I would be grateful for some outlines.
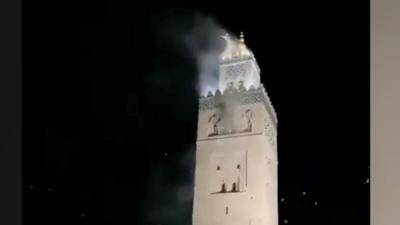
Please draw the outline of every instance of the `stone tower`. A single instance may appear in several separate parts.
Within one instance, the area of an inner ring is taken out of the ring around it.
[[[242,33],[239,40],[233,40],[227,35],[222,37],[227,41],[227,46],[221,57],[219,72],[219,89],[214,93],[210,92],[205,96],[200,97],[199,102],[195,179],[193,213],[193,225],[278,225],[277,142],[277,118],[268,96],[263,86],[260,82],[260,71],[253,54],[245,45]]]

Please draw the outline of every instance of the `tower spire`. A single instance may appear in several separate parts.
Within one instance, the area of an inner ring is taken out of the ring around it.
[[[240,42],[244,43],[244,34],[242,30],[240,33],[240,39],[239,37]]]

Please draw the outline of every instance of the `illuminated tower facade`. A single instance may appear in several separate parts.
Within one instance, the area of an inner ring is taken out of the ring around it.
[[[260,82],[260,70],[253,54],[245,45],[242,33],[239,40],[234,40],[227,36],[223,36],[227,43],[225,51],[222,53],[219,71],[219,89],[214,93],[210,92],[205,96],[201,96],[199,100],[199,110],[197,140],[193,212],[193,225],[278,225],[277,137],[277,118],[268,96],[263,86]]]

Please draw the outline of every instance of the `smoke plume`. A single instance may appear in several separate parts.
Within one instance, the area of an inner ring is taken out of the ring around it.
[[[198,78],[197,89],[199,94],[205,96],[209,90],[214,93],[218,88],[219,58],[225,47],[225,41],[221,38],[227,31],[212,18],[200,15],[196,15],[194,19],[193,26],[185,38],[184,43],[186,43],[190,52],[196,60],[198,72]]]

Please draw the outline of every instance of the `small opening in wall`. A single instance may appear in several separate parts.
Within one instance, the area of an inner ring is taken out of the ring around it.
[[[229,210],[227,206],[225,210],[226,215],[227,215]]]
[[[239,191],[237,190],[237,186],[235,182],[232,184],[232,190],[230,191],[235,192]]]
[[[237,167],[237,169],[240,169],[240,164],[238,164]]]
[[[217,166],[217,170],[219,171],[221,169],[220,166]]]
[[[226,191],[226,187],[225,183],[223,184],[222,185],[220,193],[221,191],[221,193],[225,193]]]

